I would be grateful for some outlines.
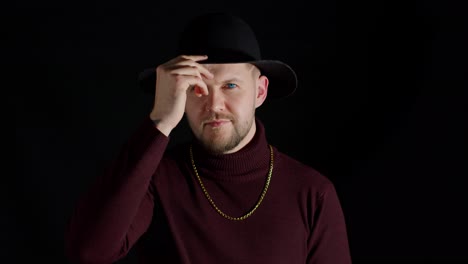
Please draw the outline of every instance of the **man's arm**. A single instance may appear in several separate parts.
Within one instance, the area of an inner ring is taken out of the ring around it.
[[[325,189],[319,196],[315,205],[315,209],[311,221],[311,235],[308,242],[309,248],[308,264],[352,264],[351,259],[345,220],[338,196],[333,185],[331,183],[326,185]]]
[[[148,117],[124,146],[118,156],[102,175],[98,177],[86,194],[80,198],[72,214],[65,232],[66,252],[69,259],[83,263],[111,263],[125,256],[133,245],[148,227],[151,221],[153,210],[153,194],[150,183],[153,175],[161,160],[168,143],[168,138],[157,129]]]

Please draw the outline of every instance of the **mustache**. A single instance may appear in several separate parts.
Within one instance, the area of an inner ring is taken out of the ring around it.
[[[212,122],[217,120],[224,119],[230,120],[234,120],[233,116],[231,115],[215,113],[212,114],[204,119],[203,122],[204,123]]]

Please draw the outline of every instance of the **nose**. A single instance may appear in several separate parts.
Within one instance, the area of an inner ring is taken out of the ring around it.
[[[210,89],[209,93],[206,97],[206,111],[211,112],[219,112],[224,110],[225,106],[225,99],[222,92],[218,90],[214,89]]]

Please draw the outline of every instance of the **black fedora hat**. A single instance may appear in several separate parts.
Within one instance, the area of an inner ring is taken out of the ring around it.
[[[262,58],[260,48],[255,33],[245,20],[235,15],[221,12],[202,14],[196,17],[191,20],[182,32],[179,40],[178,55],[208,55],[208,59],[200,62],[204,64],[229,63],[250,63],[259,68],[262,74],[268,77],[269,81],[268,98],[283,98],[289,96],[296,90],[297,84],[297,77],[295,71],[288,65],[282,61]],[[145,92],[154,93],[156,76],[155,72],[155,68],[149,68],[142,71],[138,77],[138,84]]]

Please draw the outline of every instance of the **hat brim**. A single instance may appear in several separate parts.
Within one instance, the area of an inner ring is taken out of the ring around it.
[[[267,98],[279,99],[287,97],[293,94],[296,90],[298,81],[297,76],[294,70],[288,65],[280,61],[274,60],[262,60],[258,61],[250,62],[260,69],[262,75],[266,75],[269,80],[268,93]]]
[[[267,98],[278,99],[287,97],[293,94],[297,87],[298,82],[296,73],[290,66],[283,62],[276,60],[256,60],[252,61],[245,61],[241,63],[250,63],[256,66],[260,70],[262,75],[264,75],[269,79],[268,94]],[[156,81],[156,73],[155,68],[147,68],[140,73],[138,77],[138,85],[145,93],[154,94]],[[204,63],[209,63],[216,64],[214,62],[208,61]],[[225,62],[215,62],[217,63],[227,63]]]

